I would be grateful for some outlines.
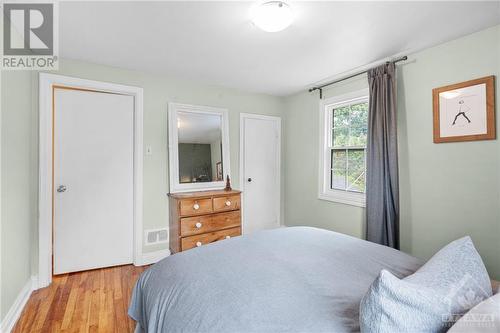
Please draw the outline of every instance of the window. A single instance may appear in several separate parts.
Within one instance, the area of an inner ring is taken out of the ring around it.
[[[320,157],[320,185],[319,198],[327,200],[360,206],[365,206],[366,154],[368,111],[368,93],[366,89],[357,92],[320,101],[320,117],[321,121],[320,146],[321,152]]]

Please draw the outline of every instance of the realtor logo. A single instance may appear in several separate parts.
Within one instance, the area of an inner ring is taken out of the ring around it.
[[[53,55],[53,4],[4,4],[4,55]],[[16,38],[15,33],[18,33],[20,38]]]
[[[3,48],[1,69],[57,69],[57,58],[56,20],[56,3],[21,3],[18,2],[14,3],[3,3]]]

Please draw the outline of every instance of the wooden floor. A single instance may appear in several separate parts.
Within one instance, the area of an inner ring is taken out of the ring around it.
[[[53,281],[50,286],[33,292],[17,323],[12,332],[102,332],[111,333],[134,332],[135,322],[128,317],[127,311],[133,287],[138,277],[147,267],[137,267],[128,265],[62,275],[53,277]]]

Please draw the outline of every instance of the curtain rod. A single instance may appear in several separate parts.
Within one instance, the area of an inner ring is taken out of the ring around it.
[[[312,92],[316,90],[319,90],[320,94],[320,99],[322,99],[322,89],[326,87],[343,81],[360,75],[364,74],[368,72],[368,70],[365,70],[360,72],[338,79],[330,82],[319,86],[313,87],[307,91]],[[395,59],[391,61],[387,61],[386,64],[392,63],[396,63],[407,60],[409,58],[406,56],[402,56],[402,57]]]

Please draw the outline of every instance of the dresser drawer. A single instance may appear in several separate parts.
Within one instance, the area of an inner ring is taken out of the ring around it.
[[[180,216],[189,216],[206,214],[212,212],[212,200],[209,198],[205,199],[185,199],[180,201]]]
[[[241,196],[237,195],[236,196],[232,196],[216,197],[213,198],[213,205],[214,211],[222,211],[235,210],[240,209],[240,197]]]
[[[212,232],[183,238],[181,240],[181,251],[183,251],[200,246],[215,242],[221,240],[241,235],[241,228],[239,227],[234,228]]]
[[[180,232],[181,236],[189,236],[233,227],[239,227],[241,223],[240,222],[240,211],[231,211],[233,212],[221,213],[217,214],[194,217],[181,218],[180,223]]]

